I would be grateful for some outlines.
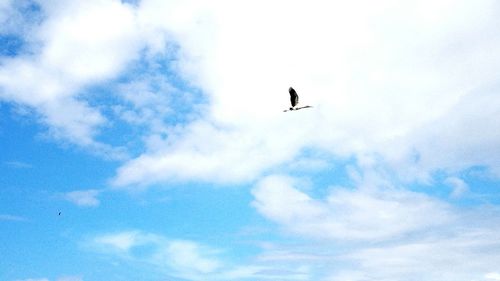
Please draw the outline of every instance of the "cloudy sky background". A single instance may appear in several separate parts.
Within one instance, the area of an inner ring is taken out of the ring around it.
[[[305,280],[344,281],[379,280],[432,280],[477,281],[500,280],[500,84],[498,77],[500,66],[500,4],[493,0],[467,1],[237,1],[0,0],[0,241],[0,279],[17,281],[166,280]],[[295,87],[303,104],[314,108],[283,114],[289,104],[288,86]]]

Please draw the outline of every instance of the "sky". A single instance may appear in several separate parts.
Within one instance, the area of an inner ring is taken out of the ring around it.
[[[324,1],[72,0],[0,0],[0,280],[13,281],[228,281],[294,280],[305,281],[490,281],[500,280],[500,79],[500,2],[492,0]],[[308,109],[288,112],[290,85],[300,94],[300,105],[312,105]]]

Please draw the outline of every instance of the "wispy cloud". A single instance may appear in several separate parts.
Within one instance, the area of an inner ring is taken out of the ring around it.
[[[462,196],[468,191],[469,191],[469,187],[466,182],[461,179],[457,177],[450,177],[445,180],[445,183],[452,187],[452,191],[450,195],[450,196],[454,198],[458,198]]]
[[[26,162],[20,161],[8,161],[4,162],[4,166],[5,165],[12,168],[23,169],[28,169],[33,168],[33,165],[30,164]]]
[[[83,281],[83,278],[79,276],[64,276],[60,277],[58,277],[58,278],[54,280],[58,281]],[[37,279],[30,278],[28,279],[19,279],[15,281],[50,281],[49,279],[45,278]]]
[[[281,176],[269,176],[257,184],[251,191],[255,198],[253,205],[264,217],[274,222],[285,231],[301,239],[309,239],[298,247],[285,247],[269,250],[261,257],[290,265],[296,258],[307,264],[321,264],[320,268],[332,267],[332,270],[318,270],[328,280],[371,280],[375,279],[390,280],[442,280],[443,276],[448,280],[482,280],[484,274],[494,271],[500,259],[496,249],[500,249],[498,230],[498,217],[500,213],[497,209],[487,210],[483,208],[465,209],[454,207],[448,203],[425,195],[389,187],[373,186],[358,186],[353,189],[334,188],[323,198],[314,198],[299,189],[300,185],[298,181],[292,178]]]
[[[217,270],[220,265],[220,261],[211,254],[212,250],[197,243],[192,241],[182,240],[171,240],[159,235],[137,231],[126,231],[124,232],[105,234],[96,237],[90,242],[102,251],[107,249],[111,253],[115,253],[122,257],[134,260],[142,260],[155,265],[162,266],[167,265],[170,269],[170,274],[180,277],[189,277],[190,280],[203,280],[202,276],[206,274],[211,275]],[[144,257],[135,256],[133,250],[142,246],[148,246],[152,248],[151,252]]]
[[[94,207],[99,206],[100,202],[98,198],[99,194],[103,191],[92,189],[88,190],[81,190],[69,192],[64,194],[64,199],[73,203],[81,207]]]
[[[269,219],[283,225],[286,229],[299,234],[313,237],[327,239],[381,241],[432,228],[453,221],[454,217],[448,206],[430,197],[420,194],[407,191],[390,189],[386,190],[348,190],[340,188],[334,190],[323,200],[314,199],[305,193],[295,188],[294,180],[288,177],[270,176],[259,182],[252,192],[255,198],[253,205],[260,213]]]
[[[297,270],[269,266],[264,262],[252,264],[244,264],[224,258],[224,250],[211,247],[195,241],[180,239],[170,239],[161,235],[134,230],[115,233],[102,234],[85,243],[100,253],[114,255],[130,262],[139,261],[156,266],[157,270],[171,276],[188,280],[237,280],[256,279],[307,280],[308,273],[301,269]],[[149,249],[139,254],[140,249]]]
[[[500,280],[500,273],[494,272],[492,272],[485,275],[485,277],[486,279],[491,280]]]
[[[115,233],[101,235],[94,238],[93,242],[98,245],[100,245],[114,249],[124,252],[128,252],[131,248],[137,246],[146,242],[151,242],[149,238],[145,239],[146,236],[137,231],[129,231],[125,232]]]
[[[83,277],[79,276],[64,276],[57,278],[56,281],[83,281]]]
[[[27,221],[27,218],[20,216],[5,214],[0,214],[0,220],[9,221]]]

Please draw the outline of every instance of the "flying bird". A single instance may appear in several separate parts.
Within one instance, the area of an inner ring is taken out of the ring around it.
[[[291,87],[290,86],[289,90],[291,106],[289,109],[283,111],[285,112],[289,111],[298,110],[305,108],[309,108],[313,106],[308,105],[300,107],[298,107],[299,102],[299,98],[297,92]]]

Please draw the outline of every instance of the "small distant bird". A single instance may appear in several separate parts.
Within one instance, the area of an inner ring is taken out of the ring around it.
[[[285,112],[289,111],[298,110],[305,108],[309,108],[313,106],[308,105],[300,107],[298,107],[299,102],[299,98],[298,95],[295,90],[291,87],[290,86],[289,90],[291,106],[289,109],[283,111]]]
[[[59,212],[58,214],[60,217],[61,213],[61,212]]]

